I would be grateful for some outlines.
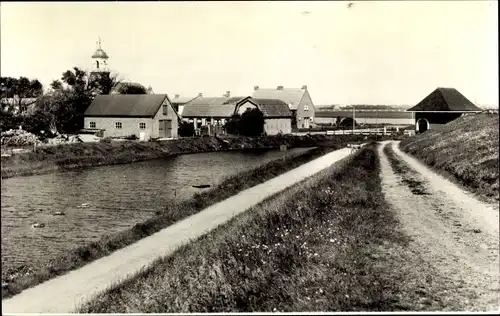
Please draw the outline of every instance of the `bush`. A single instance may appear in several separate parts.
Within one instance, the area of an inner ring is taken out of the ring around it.
[[[259,110],[254,108],[246,111],[242,114],[239,123],[239,134],[246,136],[259,136],[263,134],[264,130],[264,120],[263,113]]]
[[[124,139],[129,140],[136,140],[139,138],[134,134],[126,136],[125,135]]]
[[[259,136],[263,135],[264,131],[264,119],[263,114],[260,110],[256,109],[251,109],[244,112],[241,116],[237,114],[233,115],[224,127],[228,134],[238,134],[244,136]]]
[[[178,133],[180,137],[190,137],[194,136],[195,130],[194,125],[193,123],[185,122],[180,122],[178,130]]]
[[[111,143],[111,138],[109,137],[104,138],[100,139],[100,142],[107,143]]]
[[[239,127],[238,129],[240,119],[240,115],[236,114],[232,116],[224,126],[226,133],[234,135],[239,134]]]

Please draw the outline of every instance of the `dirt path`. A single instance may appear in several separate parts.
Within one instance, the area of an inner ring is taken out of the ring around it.
[[[461,301],[467,310],[478,311],[499,311],[499,221],[498,212],[493,206],[482,203],[447,180],[433,172],[415,159],[401,152],[398,148],[398,142],[382,142],[379,149],[383,190],[389,203],[395,210],[404,230],[413,239],[409,247],[449,280],[443,293],[443,301]],[[383,146],[391,146],[395,152],[394,160],[403,167],[393,168],[388,157],[383,150]]]
[[[172,253],[182,245],[206,233],[262,201],[268,197],[279,192],[292,185],[307,178],[351,154],[351,149],[345,148],[330,153],[263,183],[243,191],[236,195],[212,206],[129,246],[119,250],[108,256],[95,261],[79,269],[26,290],[11,298],[2,301],[2,314],[15,313],[66,313],[75,311],[81,304],[114,284],[121,282],[151,264],[157,259]]]

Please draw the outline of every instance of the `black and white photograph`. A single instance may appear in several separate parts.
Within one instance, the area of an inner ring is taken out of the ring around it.
[[[0,1],[1,207],[2,315],[33,314],[84,314],[261,313],[270,314],[317,313],[500,313],[498,2],[493,0],[405,1]]]

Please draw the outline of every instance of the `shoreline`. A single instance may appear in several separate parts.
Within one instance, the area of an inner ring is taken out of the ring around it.
[[[36,152],[21,153],[8,157],[2,157],[1,170],[1,179],[5,179],[24,176],[41,175],[100,166],[132,163],[155,159],[173,157],[180,155],[214,152],[223,152],[253,150],[270,150],[279,149],[281,145],[285,145],[289,148],[300,148],[328,146],[328,142],[357,142],[366,141],[365,136],[361,135],[307,135],[301,136],[285,135],[283,136],[239,137],[216,137],[210,136],[191,138],[182,138],[173,140],[150,142],[129,141],[106,143],[102,142],[96,143],[74,143],[38,148]],[[385,138],[393,138],[389,136]]]
[[[9,284],[2,291],[2,299],[10,297],[26,289],[55,277],[76,269],[126,246],[131,244],[204,209],[236,194],[241,191],[259,184],[303,164],[328,152],[346,146],[342,142],[326,147],[316,147],[301,153],[291,155],[283,159],[277,159],[261,166],[237,174],[223,181],[218,185],[207,191],[195,194],[195,196],[181,202],[166,206],[163,211],[159,211],[153,216],[145,221],[136,224],[120,232],[105,236],[98,240],[79,247],[70,249],[64,254],[52,259],[39,266],[21,265],[8,271],[2,271],[2,279]]]

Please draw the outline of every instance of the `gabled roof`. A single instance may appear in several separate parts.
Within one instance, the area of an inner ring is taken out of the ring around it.
[[[405,111],[412,112],[416,112],[421,111],[425,112],[448,111],[468,112],[471,111],[481,111],[481,109],[479,108],[470,101],[457,90],[454,88],[438,88],[435,90],[416,105]]]
[[[172,105],[173,104],[178,104],[180,105],[185,104],[199,97],[178,97],[171,100]]]
[[[298,88],[284,88],[279,90],[277,89],[263,89],[259,88],[253,92],[252,97],[258,99],[278,99],[284,101],[288,105],[290,109],[295,110],[297,109],[299,104],[303,97],[306,92],[306,90]]]
[[[127,95],[116,94],[112,95],[97,95],[85,112],[84,116],[101,117],[154,117],[163,103],[165,99],[169,99],[166,94],[155,94],[153,95],[147,94]]]
[[[197,97],[188,103],[188,104],[193,105],[205,105],[203,106],[212,105],[221,105],[225,103],[228,99],[227,97]]]
[[[246,97],[241,99],[237,102],[237,105],[240,105],[248,101],[256,105],[263,114],[265,118],[278,118],[280,117],[285,118],[292,117],[292,114],[287,104],[281,100],[275,99],[258,99],[250,97]]]

